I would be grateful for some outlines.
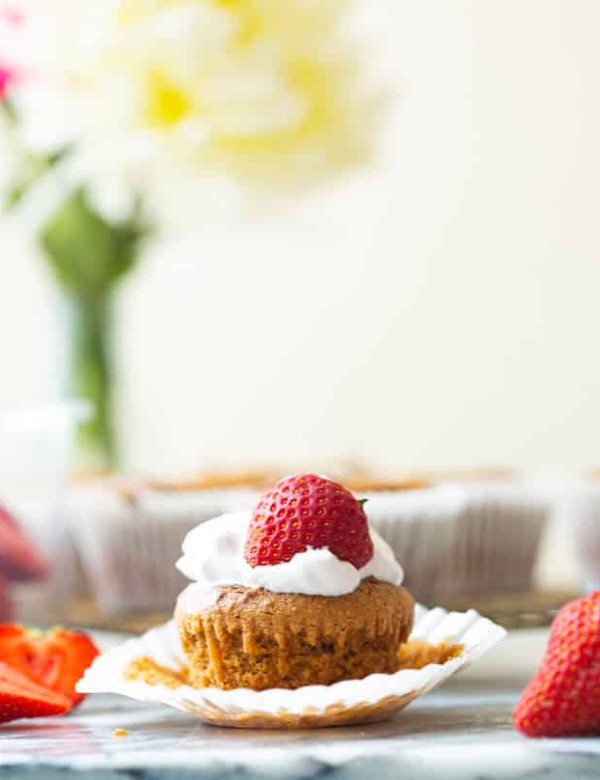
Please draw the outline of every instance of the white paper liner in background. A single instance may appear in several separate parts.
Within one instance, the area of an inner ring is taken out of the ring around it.
[[[143,490],[130,500],[108,483],[99,484],[73,492],[69,506],[69,523],[93,596],[103,612],[112,615],[144,610],[153,611],[170,609],[175,599],[185,585],[185,579],[172,565],[165,566],[164,561],[176,562],[181,553],[181,547],[184,537],[193,527],[223,513],[224,491],[208,491],[190,494],[174,494]]]
[[[404,570],[404,583],[418,600],[434,604],[440,594],[437,583],[444,572],[455,569],[451,553],[454,547],[459,519],[467,503],[468,494],[464,487],[451,485],[408,491],[386,491],[365,494],[368,499],[366,510],[370,524],[390,546]]]
[[[305,686],[294,690],[276,689],[257,691],[246,689],[223,690],[215,688],[196,689],[189,686],[181,686],[175,689],[124,678],[124,672],[130,661],[140,657],[147,657],[162,665],[176,670],[186,663],[173,620],[151,630],[96,659],[76,688],[83,693],[115,693],[141,701],[161,703],[198,717],[207,723],[243,728],[292,728],[356,724],[381,720],[397,712],[479,658],[507,635],[504,629],[472,610],[465,613],[449,612],[439,608],[429,610],[417,605],[411,640],[422,640],[434,645],[444,642],[464,645],[461,655],[442,664],[431,664],[419,670],[404,669],[392,674],[374,674],[362,679],[342,681],[328,686]]]
[[[371,524],[390,545],[405,571],[405,584],[420,601],[434,603],[440,598],[525,593],[531,590],[540,543],[548,515],[548,508],[526,483],[473,482],[467,485],[440,485],[421,490],[367,494],[369,500],[366,510]]]
[[[445,596],[483,595],[493,595],[505,593],[527,593],[533,589],[533,578],[542,535],[547,521],[548,509],[525,484],[490,484],[472,486],[464,507],[458,517],[454,544],[450,549],[448,558],[452,563],[437,580],[437,586]]]

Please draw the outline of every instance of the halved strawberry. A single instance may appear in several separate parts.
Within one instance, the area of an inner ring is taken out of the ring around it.
[[[23,718],[31,718],[65,714],[71,709],[72,703],[70,699],[60,693],[56,693],[36,684],[18,671],[0,661],[0,724]]]
[[[2,624],[0,628],[0,659],[7,665],[17,670],[32,681],[67,697],[74,707],[86,697],[76,692],[75,685],[99,653],[98,649],[90,637],[85,632],[56,628],[44,632],[37,630],[29,630],[17,624]]]

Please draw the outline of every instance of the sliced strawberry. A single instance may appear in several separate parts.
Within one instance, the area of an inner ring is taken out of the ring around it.
[[[16,670],[0,661],[0,724],[23,718],[43,717],[64,714],[70,710],[72,706],[71,700],[60,693],[56,693],[36,684]]]
[[[98,654],[98,649],[90,637],[83,632],[58,628],[45,632],[30,630],[15,624],[2,624],[0,628],[0,657],[4,663],[19,671],[32,681],[69,698],[73,707],[86,697],[75,691],[75,685]]]

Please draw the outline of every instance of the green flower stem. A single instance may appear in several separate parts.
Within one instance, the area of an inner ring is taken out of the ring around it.
[[[0,99],[0,111],[12,126],[15,124],[15,116],[14,111],[8,99]]]
[[[150,231],[142,216],[141,203],[137,203],[134,212],[126,222],[113,224],[100,214],[88,199],[85,189],[81,188],[70,194],[40,232],[38,238],[50,268],[69,305],[70,311],[69,345],[70,359],[70,393],[75,397],[88,400],[94,407],[95,415],[80,431],[79,438],[85,465],[114,468],[118,466],[116,439],[113,426],[112,403],[114,388],[111,366],[111,350],[112,328],[111,305],[114,293],[120,281],[134,269],[138,262],[141,244]],[[7,206],[11,208],[28,196],[30,187],[70,152],[68,148],[50,157],[36,157],[15,148],[22,162],[20,174],[8,195]],[[14,124],[14,116],[9,102],[0,100],[0,121],[5,114],[4,123]]]
[[[61,207],[46,226],[39,238],[50,266],[71,307],[72,313],[70,326],[71,354],[71,394],[89,401],[95,406],[95,416],[80,433],[79,441],[84,462],[94,467],[118,468],[116,439],[113,423],[112,402],[115,391],[111,366],[112,321],[111,303],[121,280],[136,267],[142,241],[147,232],[139,217],[134,217],[127,223],[120,225],[109,224],[90,204],[84,191],[76,191]]]
[[[88,400],[93,405],[93,417],[81,427],[80,440],[87,463],[96,467],[115,467],[117,460],[116,443],[113,431],[113,391],[111,351],[112,329],[112,302],[110,290],[93,298],[69,294],[71,351],[70,358],[71,371],[70,378],[70,396]]]

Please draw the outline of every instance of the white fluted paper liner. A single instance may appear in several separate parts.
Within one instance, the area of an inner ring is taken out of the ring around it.
[[[194,526],[224,512],[224,500],[229,497],[229,492],[224,495],[222,491],[206,491],[192,494],[178,493],[171,494],[147,490],[141,491],[131,500],[108,484],[82,489],[73,495],[70,522],[72,535],[79,552],[94,598],[102,610],[108,614],[117,614],[129,611],[169,609],[185,584],[184,577],[171,565],[165,566],[165,560],[174,563],[180,555],[183,538]]]
[[[83,693],[115,693],[141,701],[161,703],[196,716],[206,722],[218,725],[253,728],[290,728],[324,726],[370,722],[383,719],[401,710],[415,699],[427,693],[463,668],[475,661],[500,641],[507,634],[504,629],[472,610],[465,613],[448,612],[439,607],[429,610],[417,604],[412,638],[436,644],[444,641],[464,645],[461,655],[442,664],[431,664],[419,670],[404,669],[392,674],[374,674],[362,679],[342,681],[328,686],[305,686],[294,690],[274,689],[255,691],[248,689],[223,690],[215,688],[196,689],[188,686],[181,686],[175,689],[124,678],[125,669],[132,660],[145,656],[164,666],[176,669],[186,664],[175,625],[173,621],[151,630],[96,659],[76,688]]]
[[[546,506],[538,500],[528,485],[515,483],[509,485],[499,484],[475,485],[469,490],[467,502],[458,519],[454,547],[450,550],[451,570],[446,566],[445,575],[439,582],[439,586],[446,596],[472,594],[480,595],[514,592],[527,592],[532,590],[534,570],[543,531],[546,524],[548,513]]]
[[[463,486],[448,485],[410,491],[389,491],[367,494],[366,510],[370,523],[391,547],[396,557],[403,566],[406,585],[419,600],[433,603],[440,594],[438,585],[441,575],[448,567],[456,537],[458,521],[467,503],[467,493]]]
[[[530,590],[541,539],[548,513],[546,507],[526,483],[475,483],[440,485],[421,490],[372,494],[366,508],[370,523],[390,545],[405,571],[405,583],[419,600],[434,603],[440,597],[526,592]]]

